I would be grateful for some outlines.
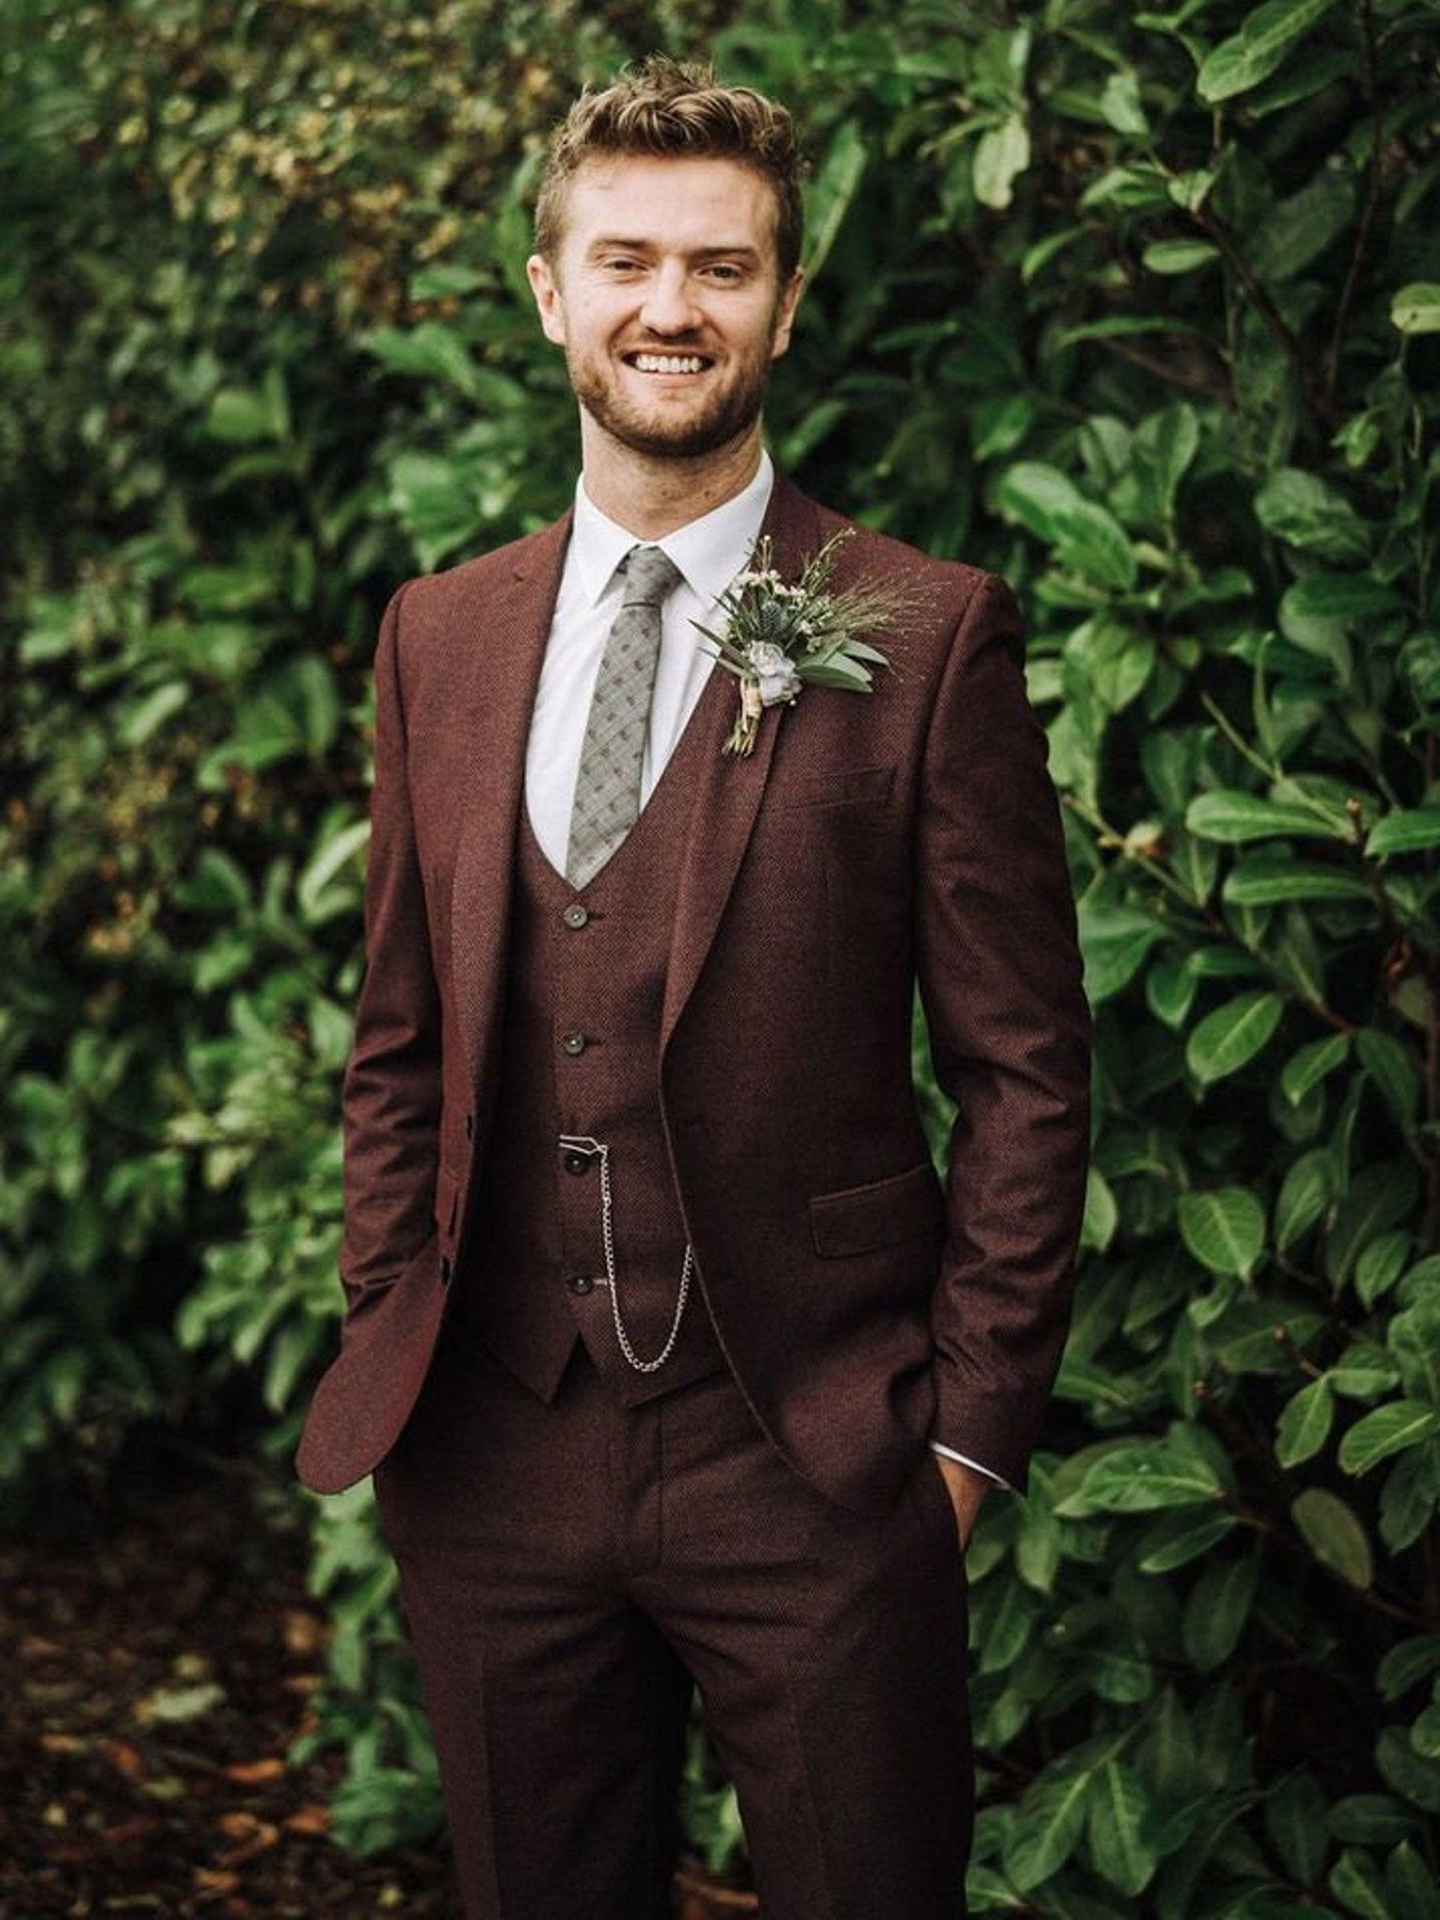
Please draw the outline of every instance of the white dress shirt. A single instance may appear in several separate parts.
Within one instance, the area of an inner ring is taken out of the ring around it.
[[[572,528],[540,676],[527,747],[524,794],[530,824],[542,852],[560,874],[565,871],[574,793],[593,690],[611,626],[623,600],[623,578],[618,566],[638,537],[604,514],[588,497],[582,475],[577,484]],[[768,452],[763,452],[755,476],[740,493],[656,542],[682,576],[662,609],[662,633],[642,765],[640,803],[643,808],[668,763],[714,666],[714,650],[693,623],[715,629],[723,617],[717,601],[751,558],[773,488],[774,470]],[[989,1469],[933,1441],[932,1448],[998,1481]]]

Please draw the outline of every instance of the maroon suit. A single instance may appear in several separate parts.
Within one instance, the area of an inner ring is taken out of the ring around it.
[[[698,1322],[681,1391],[627,1407],[554,1320],[517,1327],[502,1298],[490,1211],[524,1095],[501,1047],[516,1019],[511,947],[544,904],[540,856],[520,832],[526,734],[569,530],[567,523],[400,592],[387,612],[377,656],[376,780],[367,903],[368,966],[344,1097],[347,1315],[342,1353],[317,1390],[298,1461],[308,1485],[335,1491],[374,1469],[419,1650],[471,1912],[635,1919],[656,1887],[664,1789],[688,1673],[697,1677],[738,1785],[768,1916],[951,1915],[959,1894],[937,1884],[964,1845],[958,1785],[925,1803],[916,1767],[959,1778],[964,1753],[942,1731],[964,1712],[954,1630],[963,1598],[952,1522],[927,1435],[1021,1485],[1063,1340],[1087,1149],[1087,1028],[1057,811],[1024,693],[1015,607],[1002,582],[861,530],[841,549],[836,580],[900,576],[912,607],[882,640],[893,664],[869,697],[812,687],[791,711],[766,714],[752,758],[717,752],[733,685],[714,673],[677,755],[688,793],[663,780],[638,824],[667,875],[634,962],[654,984],[652,1192],[660,1248],[669,1214],[695,1250]],[[932,1173],[911,1090],[910,1016],[918,978],[939,1079],[961,1103],[945,1189]],[[841,523],[778,479],[767,522],[780,571],[791,578]],[[602,1566],[624,1606],[548,1641],[538,1626]],[[564,1836],[570,1904],[542,1880],[528,1833],[538,1819]],[[614,1729],[593,1785],[570,1795],[568,1761]],[[871,1757],[912,1721],[922,1733],[899,1773]],[[878,1651],[880,1624],[925,1589],[907,1636]],[[816,1637],[847,1676],[848,1705],[816,1663]],[[536,1686],[557,1688],[562,1707],[527,1722]],[[789,1818],[799,1795],[815,1824]]]

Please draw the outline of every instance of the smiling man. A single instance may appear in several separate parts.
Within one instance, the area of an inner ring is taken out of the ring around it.
[[[765,1920],[952,1920],[961,1913],[972,1794],[965,1694],[965,1544],[986,1485],[1021,1486],[1063,1340],[1086,1157],[1087,1030],[1057,809],[1024,693],[1015,605],[997,578],[850,527],[773,470],[760,409],[800,298],[801,198],[795,129],[781,106],[659,59],[574,107],[551,144],[529,273],[545,335],[563,349],[580,411],[583,467],[572,512],[546,531],[399,591],[380,630],[366,974],[344,1089],[347,1313],[342,1353],[317,1390],[299,1460],[309,1485],[334,1491],[372,1471],[427,1694],[467,1913],[474,1920],[655,1920],[667,1911],[684,1728],[694,1689],[736,1787]],[[939,1078],[960,1103],[943,1184],[932,1171],[911,1088],[910,1011],[918,982]],[[848,606],[851,668],[816,650]],[[796,585],[828,552],[834,574]]]

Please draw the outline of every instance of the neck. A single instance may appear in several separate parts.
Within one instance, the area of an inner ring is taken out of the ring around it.
[[[582,414],[585,489],[593,503],[608,517],[641,540],[655,541],[713,510],[742,491],[755,476],[762,452],[761,424],[758,420],[733,442],[690,459],[647,455],[591,431],[591,422]]]

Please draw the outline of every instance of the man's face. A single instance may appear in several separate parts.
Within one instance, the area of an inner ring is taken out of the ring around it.
[[[528,270],[547,338],[564,347],[571,384],[588,419],[617,443],[651,457],[694,458],[731,444],[748,432],[759,416],[771,361],[785,351],[801,283],[798,272],[784,289],[778,282],[775,194],[762,176],[738,162],[716,159],[625,157],[582,164],[567,187],[563,236],[555,262],[533,256]]]

